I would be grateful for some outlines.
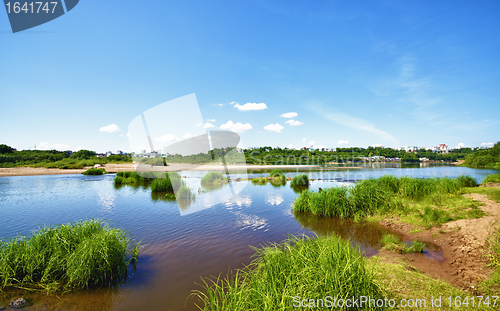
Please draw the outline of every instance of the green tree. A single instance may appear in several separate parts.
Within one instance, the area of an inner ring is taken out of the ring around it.
[[[14,152],[14,148],[11,147],[4,144],[0,144],[0,154],[12,153]]]

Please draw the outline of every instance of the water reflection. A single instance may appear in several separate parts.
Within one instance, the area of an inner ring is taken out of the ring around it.
[[[293,213],[294,218],[305,228],[311,230],[320,235],[328,235],[333,233],[345,239],[349,239],[354,243],[360,246],[361,249],[365,251],[368,256],[376,254],[381,246],[380,242],[384,234],[389,233],[395,234],[401,238],[403,236],[376,223],[368,222],[355,222],[350,219],[344,219],[318,216],[304,212],[294,212]]]

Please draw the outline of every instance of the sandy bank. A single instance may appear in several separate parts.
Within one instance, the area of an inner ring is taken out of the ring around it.
[[[60,169],[50,168],[50,169],[41,167],[37,168],[25,167],[17,167],[13,168],[0,168],[0,177],[15,176],[57,175],[66,174],[80,174],[90,167],[86,167],[82,169]],[[224,170],[224,165],[205,165],[181,164],[175,164],[169,164],[167,167],[161,166],[148,167],[148,170],[160,171],[217,171]],[[246,169],[249,171],[255,170],[276,169],[274,168],[284,169],[303,170],[308,169],[321,168],[317,165],[248,165],[244,166],[238,165],[229,165],[226,167],[230,170],[242,170]],[[125,171],[135,171],[135,165],[131,164],[105,164],[104,167],[109,173],[113,173]],[[362,167],[337,167],[333,168],[328,168],[328,170],[347,169],[359,169]]]

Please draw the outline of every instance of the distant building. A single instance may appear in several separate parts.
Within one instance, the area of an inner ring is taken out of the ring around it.
[[[121,155],[125,154],[122,152],[124,151],[119,150],[118,150],[116,154]]]
[[[442,152],[447,152],[448,150],[448,146],[445,144],[440,144],[439,146],[439,150]]]
[[[108,157],[109,156],[114,154],[110,151],[107,151],[106,153],[106,157]]]
[[[67,150],[66,152],[70,155],[68,156],[72,156],[73,155],[73,151],[71,150]],[[14,148],[14,150],[15,150],[15,149]]]

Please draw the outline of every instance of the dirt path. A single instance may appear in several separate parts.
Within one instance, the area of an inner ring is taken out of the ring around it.
[[[381,252],[382,257],[389,261],[402,260],[407,263],[409,268],[413,267],[432,277],[446,281],[461,288],[468,289],[488,277],[493,270],[485,266],[489,261],[486,255],[488,251],[488,241],[495,231],[500,220],[500,203],[490,200],[485,194],[473,194],[465,195],[486,205],[478,207],[487,214],[479,219],[465,219],[453,221],[445,224],[440,228],[433,228],[419,233],[409,234],[413,226],[405,223],[398,223],[390,219],[381,220],[381,224],[403,234],[406,240],[419,240],[437,245],[441,250],[443,258],[439,260],[431,259],[419,254],[411,254],[403,255],[385,251]]]

